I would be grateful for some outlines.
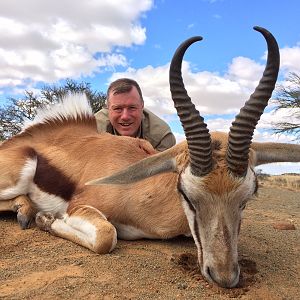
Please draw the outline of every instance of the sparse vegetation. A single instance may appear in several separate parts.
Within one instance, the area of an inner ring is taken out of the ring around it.
[[[276,90],[275,97],[277,106],[276,111],[284,109],[290,109],[292,113],[291,117],[289,121],[277,122],[273,122],[273,128],[274,132],[280,134],[284,133],[291,134],[295,136],[295,140],[300,140],[300,75],[292,72],[287,79],[287,84],[283,85],[279,85]]]
[[[259,183],[264,186],[268,186],[271,187],[273,186],[287,188],[291,190],[298,191],[300,191],[300,174],[289,173],[287,174],[269,176],[271,175],[262,174],[258,176]]]

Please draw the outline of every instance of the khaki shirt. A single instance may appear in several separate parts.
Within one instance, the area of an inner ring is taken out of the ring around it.
[[[141,124],[140,133],[138,137],[149,141],[154,148],[159,151],[165,150],[175,145],[176,141],[175,137],[172,133],[170,128],[167,123],[154,114],[148,110],[144,108],[143,113],[142,126]],[[107,132],[117,136],[117,133],[112,126],[109,120],[107,108],[103,108],[95,114],[97,125],[98,132]]]

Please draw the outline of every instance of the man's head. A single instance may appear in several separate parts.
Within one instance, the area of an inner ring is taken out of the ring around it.
[[[125,78],[121,78],[111,83],[107,91],[107,103],[109,114],[109,119],[111,123],[114,128],[120,135],[136,137],[140,127],[143,115],[143,110],[144,104],[141,90],[137,82],[131,79]]]

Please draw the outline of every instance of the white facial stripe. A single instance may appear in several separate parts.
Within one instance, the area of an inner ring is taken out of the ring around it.
[[[189,196],[197,199],[198,197],[199,190],[203,189],[202,188],[202,177],[197,177],[192,174],[190,169],[190,165],[187,166],[187,167],[181,175],[181,179],[184,183],[184,189],[189,192]]]
[[[12,187],[10,187],[0,192],[0,198],[6,199],[10,199],[15,197],[19,195],[26,194],[28,193],[28,188],[30,184],[33,180],[34,175],[35,175],[37,164],[37,159],[35,158],[29,158],[31,159],[27,159],[25,164],[24,165],[24,166],[20,172],[20,178],[16,185]]]
[[[58,196],[51,194],[50,194],[39,189],[37,185],[33,183],[31,183],[28,193],[29,197],[31,200],[35,205],[38,211],[49,212],[50,212],[57,217],[61,217],[66,211],[68,206],[68,202],[67,202],[62,198]]]
[[[236,191],[235,190],[233,198],[234,197],[238,199],[247,199],[251,197],[254,194],[256,186],[256,185],[252,183],[255,181],[255,175],[254,171],[250,168],[249,167],[246,176],[246,177],[240,179],[243,181]]]
[[[190,170],[190,166],[188,165],[187,167],[181,175],[181,179],[184,183],[184,190],[188,191],[190,197],[198,198],[199,189],[201,189],[201,184],[202,178],[200,177],[193,176]],[[192,210],[190,206],[192,203],[188,204],[184,197],[182,194],[183,199],[182,200],[182,205],[184,209],[189,225],[193,238],[198,250],[198,255],[202,254],[202,249],[200,237],[200,232],[196,233],[195,228],[199,225],[195,223],[196,215],[195,216],[195,211]]]
[[[187,218],[190,229],[191,232],[194,240],[197,247],[198,251],[201,251],[201,246],[199,238],[201,238],[196,234],[195,229],[195,215],[194,211],[190,209],[190,207],[186,201],[184,200],[182,200],[182,205]]]

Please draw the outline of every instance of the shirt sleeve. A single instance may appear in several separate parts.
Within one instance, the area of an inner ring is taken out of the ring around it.
[[[170,148],[176,144],[176,140],[175,137],[172,132],[168,132],[162,139],[159,144],[154,148],[159,151],[161,151],[160,152]]]
[[[104,132],[108,132],[108,125],[110,124],[108,116],[108,110],[105,108],[103,108],[95,114],[96,121],[97,125],[97,130],[99,133]]]

